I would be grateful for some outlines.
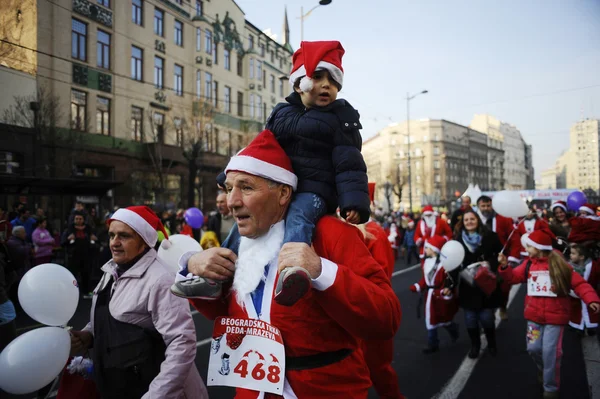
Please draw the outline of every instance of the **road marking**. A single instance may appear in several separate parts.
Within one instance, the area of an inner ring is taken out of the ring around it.
[[[404,269],[393,272],[392,277],[408,272],[420,267],[421,266],[420,263],[415,265],[414,265]]]
[[[438,394],[433,397],[435,399],[454,399],[458,397],[464,388],[477,363],[481,357],[481,355],[475,359],[471,359],[466,355],[460,367],[454,375]],[[515,296],[521,285],[521,284],[511,286],[511,289],[507,306],[507,310],[509,308]],[[481,347],[482,351],[486,349],[487,345],[487,342],[484,335],[482,335],[481,342]],[[496,315],[496,329],[502,321],[498,315]]]

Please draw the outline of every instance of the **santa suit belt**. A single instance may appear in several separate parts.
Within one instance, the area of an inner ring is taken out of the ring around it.
[[[426,288],[429,289],[439,289],[443,287],[439,286],[433,286],[427,285]]]
[[[304,370],[322,367],[336,363],[346,358],[352,353],[352,349],[340,349],[340,350],[328,352],[323,352],[312,355],[293,357],[286,356],[286,371],[293,370]]]

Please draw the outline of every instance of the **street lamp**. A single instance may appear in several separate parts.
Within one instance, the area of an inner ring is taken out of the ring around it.
[[[406,99],[407,105],[407,128],[408,150],[408,169],[409,191],[409,201],[411,213],[413,208],[412,199],[412,185],[411,164],[411,160],[410,137],[410,101],[419,95],[428,93],[427,89],[420,92],[411,96],[407,93]]]
[[[304,22],[304,19],[309,16],[312,11],[321,6],[325,6],[331,3],[333,1],[331,0],[320,0],[318,4],[312,8],[305,14],[304,14],[302,5],[301,7],[301,17],[300,15],[301,23],[301,43],[303,40],[303,34],[304,30],[303,26]]]

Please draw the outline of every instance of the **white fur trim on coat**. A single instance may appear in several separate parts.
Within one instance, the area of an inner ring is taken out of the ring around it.
[[[294,191],[296,191],[298,179],[294,173],[278,166],[249,156],[241,155],[243,156],[235,156],[231,158],[225,170],[225,174],[229,171],[239,171],[248,173],[257,176],[269,179],[279,183],[290,185]]]
[[[339,84],[340,88],[343,86],[343,79],[344,75],[342,70],[333,64],[324,61],[320,61],[314,71],[323,70],[327,70],[330,74],[333,79]],[[306,76],[306,70],[304,65],[301,65],[298,69],[291,73],[289,79],[290,84],[293,88],[294,83],[298,78]],[[312,89],[312,82],[309,90]]]
[[[126,224],[139,234],[144,241],[150,248],[154,248],[155,245],[158,239],[158,233],[144,218],[137,213],[125,208],[119,208],[110,219],[120,221]]]

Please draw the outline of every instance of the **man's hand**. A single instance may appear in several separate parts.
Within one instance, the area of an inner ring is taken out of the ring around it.
[[[321,260],[312,247],[309,246],[305,243],[300,243],[293,242],[284,244],[279,254],[278,261],[278,270],[279,272],[288,267],[299,266],[307,270],[312,279],[318,278],[321,274]]]
[[[88,331],[76,331],[70,330],[71,347],[71,351],[70,355],[72,356],[83,353],[90,348],[92,343],[93,337],[92,333]]]
[[[70,241],[75,239],[75,235],[74,234],[71,234],[66,238]]]
[[[193,255],[188,261],[188,272],[201,277],[219,281],[228,280],[233,278],[235,271],[235,263],[237,259],[237,255],[232,251],[226,248],[215,247],[203,251]]]
[[[351,210],[346,213],[346,218],[345,218],[348,223],[355,224],[359,224],[360,220],[360,218],[359,213],[355,210]]]
[[[448,287],[442,289],[442,295],[446,296],[450,296],[452,292],[451,291]]]
[[[596,302],[589,304],[589,308],[594,312],[592,313],[596,314],[600,313],[600,303]]]
[[[97,241],[97,238],[93,233],[90,238],[91,240],[96,241]]]
[[[420,238],[416,241],[416,245],[419,246],[421,246],[423,244],[423,240],[424,239]]]

